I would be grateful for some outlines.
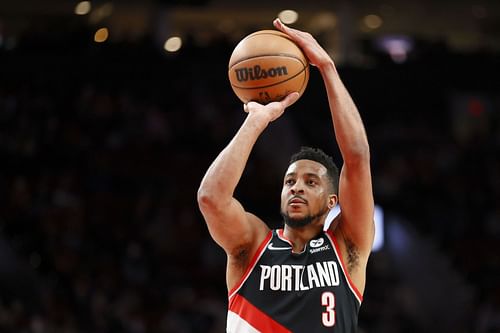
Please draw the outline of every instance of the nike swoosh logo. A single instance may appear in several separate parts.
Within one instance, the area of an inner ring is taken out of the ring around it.
[[[291,247],[277,247],[273,246],[273,243],[271,243],[268,245],[268,249],[271,250],[290,250],[293,248]]]

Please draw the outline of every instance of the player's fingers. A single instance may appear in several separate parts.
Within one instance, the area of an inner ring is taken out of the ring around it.
[[[286,108],[291,105],[298,100],[299,96],[300,96],[298,92],[294,92],[289,94],[281,101],[281,103],[285,109]]]
[[[283,23],[281,21],[278,17],[273,22],[274,25],[277,29],[286,34],[295,42],[296,42],[299,47],[304,48],[307,41],[308,35],[308,33],[295,29],[289,27]]]
[[[284,23],[283,24],[279,18],[277,18],[273,21],[273,25],[279,30],[289,35],[294,33],[295,31],[287,26]]]
[[[279,18],[276,18],[273,22],[273,24],[277,29],[282,30],[284,25]]]

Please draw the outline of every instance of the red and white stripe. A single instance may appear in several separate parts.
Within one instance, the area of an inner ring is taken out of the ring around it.
[[[290,331],[286,329],[267,315],[253,305],[240,295],[237,294],[238,291],[248,278],[255,267],[258,261],[265,251],[272,238],[272,232],[271,230],[259,247],[256,253],[252,259],[245,273],[238,283],[229,291],[229,304],[227,320],[227,333],[234,333],[289,333]]]
[[[230,333],[292,333],[291,332],[266,314],[257,308],[240,295],[235,295],[232,299],[229,308],[227,322],[227,332]]]

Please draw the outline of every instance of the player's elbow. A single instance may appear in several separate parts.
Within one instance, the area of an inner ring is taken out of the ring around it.
[[[215,212],[221,210],[225,202],[224,201],[221,192],[211,186],[204,185],[202,184],[199,188],[197,192],[197,200],[199,208],[202,212]]]
[[[197,192],[197,200],[199,208],[203,211],[204,209],[208,209],[209,207],[213,207],[215,203],[215,197],[213,193],[213,191],[211,191],[202,185],[203,186],[200,186]]]

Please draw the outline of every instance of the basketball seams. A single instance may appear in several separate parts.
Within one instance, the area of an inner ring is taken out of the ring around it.
[[[310,74],[308,68],[307,68],[306,72],[303,78],[303,81],[300,91],[301,96],[305,90],[305,86],[306,87],[309,80],[309,76]]]
[[[309,64],[304,63],[301,57],[296,56],[292,54],[284,53],[271,53],[269,54],[263,54],[255,56],[256,55],[244,58],[241,58],[235,63],[229,66],[229,70],[233,70],[231,69],[242,62],[252,59],[255,59],[267,57],[285,57],[295,59],[299,61],[302,65],[304,69]]]
[[[286,40],[290,43],[292,47],[296,47],[301,53],[302,51],[299,46],[291,39],[283,33],[276,31],[269,30],[269,32],[264,31],[255,33],[248,36],[242,40],[239,44],[252,38],[257,36],[266,35],[270,35],[275,37],[279,37]],[[240,58],[237,62],[233,64],[229,64],[229,69],[241,62],[247,60],[265,56],[284,56],[294,58],[300,61],[305,68],[308,64],[307,59],[304,54],[304,58],[295,56],[296,55],[285,53],[274,53],[270,54],[265,54],[243,58]],[[305,64],[303,60],[306,60]]]

